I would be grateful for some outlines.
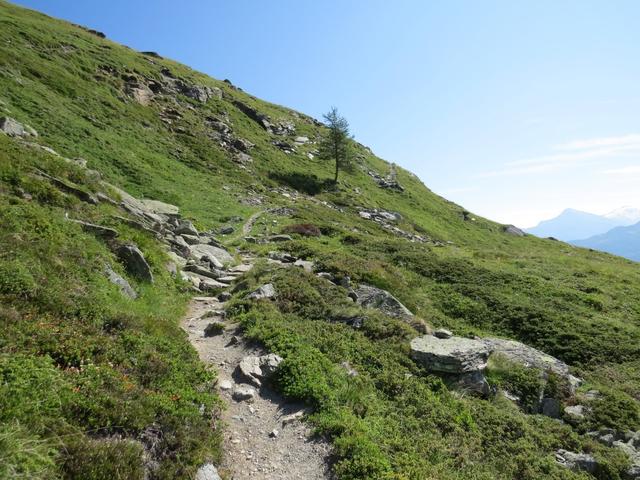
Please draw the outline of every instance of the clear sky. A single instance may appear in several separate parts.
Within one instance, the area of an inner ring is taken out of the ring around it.
[[[640,206],[640,1],[538,0],[525,1],[323,0],[111,0],[107,1],[17,0],[19,4],[103,31],[112,39],[140,50],[153,50],[221,79],[227,78],[254,95],[319,117],[334,104],[349,120],[356,138],[382,157],[415,172],[433,190],[479,214],[498,221],[528,227],[569,207],[601,214],[623,205]]]

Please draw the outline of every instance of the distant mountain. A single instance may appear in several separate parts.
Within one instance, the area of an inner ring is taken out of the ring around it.
[[[622,219],[618,209],[610,213],[611,217],[603,216],[568,208],[558,216],[552,219],[543,221],[536,226],[527,230],[527,232],[540,237],[553,237],[565,241],[571,241],[577,239],[584,239],[604,233],[616,227],[629,224],[628,219]]]
[[[640,221],[640,209],[633,207],[629,206],[625,206],[607,213],[604,217],[621,222],[622,225],[627,226],[635,224]]]
[[[603,234],[598,235],[582,240],[577,240],[570,242],[575,245],[607,252],[633,260],[640,261],[640,222],[633,225],[617,227]]]

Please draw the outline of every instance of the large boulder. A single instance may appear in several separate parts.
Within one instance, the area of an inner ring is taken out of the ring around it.
[[[569,366],[560,360],[554,357],[534,348],[517,341],[495,338],[485,338],[482,341],[492,353],[498,353],[510,361],[529,368],[536,368],[546,372],[551,372],[557,375],[566,382],[572,391],[581,383],[581,380],[569,373]]]
[[[117,249],[116,253],[121,262],[122,262],[129,273],[143,281],[154,283],[153,275],[149,265],[145,259],[143,253],[138,248],[138,247],[132,244],[126,244],[121,246]]]
[[[407,309],[403,304],[390,293],[384,290],[368,285],[362,284],[355,292],[358,304],[366,308],[371,308],[379,310],[388,315],[395,317],[409,317],[413,316],[412,312]]]
[[[263,382],[275,373],[276,369],[283,360],[280,356],[273,354],[266,354],[268,355],[256,356],[248,356],[242,359],[237,368],[237,375],[244,381],[261,388]]]
[[[486,344],[481,341],[460,337],[440,338],[430,335],[414,338],[411,342],[411,354],[414,360],[430,371],[456,375],[482,371],[486,366],[490,351]]]
[[[204,244],[198,244],[190,246],[190,256],[196,260],[199,260],[203,257],[207,257],[212,260],[215,260],[215,263],[222,265],[232,263],[234,260],[230,253],[223,249],[212,245]]]
[[[37,137],[38,135],[36,131],[30,127],[22,124],[14,119],[10,117],[0,117],[0,131],[4,133],[9,136],[19,137],[32,136]]]
[[[246,296],[246,299],[255,300],[266,299],[270,299],[276,296],[275,288],[271,282],[260,287],[252,292]]]

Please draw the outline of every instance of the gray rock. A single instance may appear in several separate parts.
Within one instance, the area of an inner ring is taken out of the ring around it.
[[[232,398],[236,401],[240,402],[241,401],[253,401],[256,393],[254,389],[250,387],[237,387],[232,394]]]
[[[104,270],[106,275],[110,282],[116,285],[120,288],[120,292],[124,295],[132,299],[136,299],[138,295],[128,282],[128,281],[121,276],[117,273],[108,265],[106,265]]]
[[[304,415],[304,411],[301,410],[297,412],[286,416],[281,417],[282,426],[283,428],[288,425],[296,422],[301,420],[302,419]]]
[[[187,234],[181,234],[180,237],[189,245],[193,245],[201,243],[201,239],[199,236]]]
[[[182,220],[179,224],[175,231],[176,234],[182,234],[187,235],[198,236],[198,232],[192,222],[187,220]]]
[[[220,235],[227,235],[233,233],[235,230],[233,226],[226,226],[222,227],[218,230]]]
[[[598,469],[598,464],[593,456],[585,453],[577,453],[568,451],[560,448],[556,453],[556,460],[560,465],[573,471],[585,471],[589,473],[593,473]]]
[[[217,269],[208,268],[204,266],[195,264],[188,264],[183,267],[184,271],[195,273],[201,276],[217,280],[224,275],[224,272]]]
[[[269,437],[273,438],[277,438],[279,434],[279,431],[277,429],[273,429],[269,434]]]
[[[488,397],[490,393],[490,387],[486,379],[481,371],[472,371],[461,375],[458,377],[453,386],[459,390],[465,392],[479,395],[483,397]]]
[[[144,208],[146,210],[152,213],[162,215],[176,216],[179,215],[179,207],[174,205],[163,202],[157,200],[147,199],[142,199],[138,201]]]
[[[203,334],[204,332],[204,337],[211,337],[215,336],[220,335],[224,332],[224,324],[223,324],[219,322],[210,322],[205,328]]]
[[[117,256],[124,265],[128,272],[132,275],[143,281],[154,283],[153,275],[150,267],[139,248],[132,244],[126,244],[119,247],[116,252]]]
[[[506,225],[504,228],[504,232],[510,235],[521,237],[526,236],[525,232],[518,228],[513,225]]]
[[[300,267],[304,270],[309,273],[312,273],[315,264],[311,261],[301,260],[303,259],[299,259],[294,262],[294,266]]]
[[[267,255],[268,259],[279,261],[283,263],[292,263],[296,261],[296,257],[289,254],[285,252],[274,251],[270,251]]]
[[[231,299],[232,298],[232,294],[228,292],[221,292],[217,297],[218,301],[221,302],[225,302]]]
[[[216,467],[209,463],[199,468],[195,476],[195,480],[221,480],[221,478],[217,471]]]
[[[334,275],[328,272],[318,272],[316,275],[320,278],[333,282],[335,278]]]
[[[28,134],[25,129],[25,126],[14,119],[9,117],[0,117],[0,130],[8,136],[19,137],[27,136]]]
[[[449,330],[442,328],[435,330],[434,334],[437,338],[444,339],[451,338],[454,334]]]
[[[228,391],[233,389],[233,384],[231,381],[227,380],[222,380],[218,385],[219,389],[223,391]]]
[[[78,220],[70,220],[73,222],[81,225],[82,229],[87,232],[106,240],[111,240],[115,238],[119,235],[117,231],[111,228]]]
[[[442,339],[429,335],[415,338],[411,342],[411,357],[430,371],[453,374],[459,374],[482,371],[486,366],[489,355],[489,349],[482,341],[458,337],[453,337],[446,339]]]
[[[216,280],[206,277],[201,277],[198,287],[201,291],[205,292],[209,292],[222,289],[228,287],[228,284],[220,282]]]
[[[282,234],[278,234],[276,235],[272,235],[267,237],[266,240],[269,242],[279,242],[292,241],[292,237],[290,235]]]
[[[558,399],[546,397],[542,398],[541,405],[541,412],[542,414],[551,418],[557,419],[561,417],[561,405]]]
[[[207,257],[217,268],[221,268],[224,264],[232,263],[234,259],[227,251],[222,248],[206,244],[198,244],[190,246],[190,253],[191,257],[197,260]]]
[[[541,351],[517,341],[494,338],[486,338],[481,340],[492,353],[498,353],[513,362],[527,367],[540,369],[544,372],[550,371],[564,379],[573,391],[582,381],[569,373],[569,367],[565,363],[558,359]]]
[[[273,354],[269,354],[258,357],[256,356],[248,356],[243,358],[236,369],[238,376],[243,380],[258,387],[262,386],[262,382],[264,381],[274,374],[277,368],[283,359],[277,355]]]
[[[360,305],[366,308],[371,308],[379,310],[388,315],[395,317],[412,317],[413,315],[405,306],[390,293],[384,290],[368,285],[362,284],[355,292],[357,296],[356,302]]]
[[[270,299],[276,296],[276,292],[273,284],[269,283],[260,287],[246,296],[246,299],[256,300],[265,299]]]
[[[578,421],[584,419],[586,414],[588,411],[587,407],[580,405],[576,405],[572,406],[568,406],[564,408],[564,412],[567,417],[571,420]]]

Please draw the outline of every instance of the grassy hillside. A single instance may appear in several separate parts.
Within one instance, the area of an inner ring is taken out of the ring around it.
[[[205,371],[177,326],[188,299],[185,286],[164,270],[167,255],[153,236],[130,228],[108,201],[93,206],[57,189],[39,171],[65,179],[92,193],[102,189],[98,176],[132,194],[176,204],[202,231],[232,224],[237,232],[222,238],[230,248],[264,254],[275,247],[247,243],[237,229],[253,213],[264,211],[251,235],[280,233],[285,224],[314,224],[323,234],[319,237],[296,237],[280,247],[316,263],[317,269],[389,290],[430,327],[447,327],[460,335],[494,335],[517,339],[567,361],[586,382],[582,390],[599,389],[603,395],[583,423],[575,427],[537,415],[527,415],[502,398],[483,400],[451,392],[439,378],[421,371],[408,357],[408,341],[419,333],[415,325],[371,314],[359,331],[339,321],[351,308],[341,295],[302,271],[257,268],[248,286],[272,280],[282,294],[275,304],[246,305],[237,297],[233,317],[241,321],[248,335],[286,357],[278,379],[284,394],[306,400],[316,408],[312,421],[334,440],[340,477],[389,479],[590,478],[559,467],[553,459],[556,448],[592,451],[602,463],[599,478],[618,478],[627,461],[618,451],[602,446],[583,433],[603,426],[627,431],[640,429],[640,269],[636,263],[554,241],[509,235],[501,225],[479,217],[432,193],[412,174],[397,167],[397,179],[404,191],[381,188],[370,173],[387,176],[392,166],[358,144],[355,168],[343,175],[338,189],[326,188],[333,167],[312,157],[324,127],[304,115],[261,101],[226,82],[215,80],[170,60],[136,52],[77,27],[0,1],[0,112],[34,128],[40,135],[26,140],[0,135],[0,478],[141,478],[144,438],[156,436],[163,478],[188,478],[202,461],[219,459],[218,403],[210,389],[215,373]],[[124,299],[103,274],[105,263],[127,276],[108,247],[64,216],[113,226],[144,250],[157,280],[152,286],[129,279],[140,295],[136,301]],[[400,214],[386,227],[360,215],[361,209],[378,209]],[[89,172],[32,144],[50,147],[64,157],[86,159]],[[339,366],[346,360],[361,374],[351,380]],[[292,216],[284,218],[271,209],[293,208]],[[256,114],[269,116],[270,132]]]

